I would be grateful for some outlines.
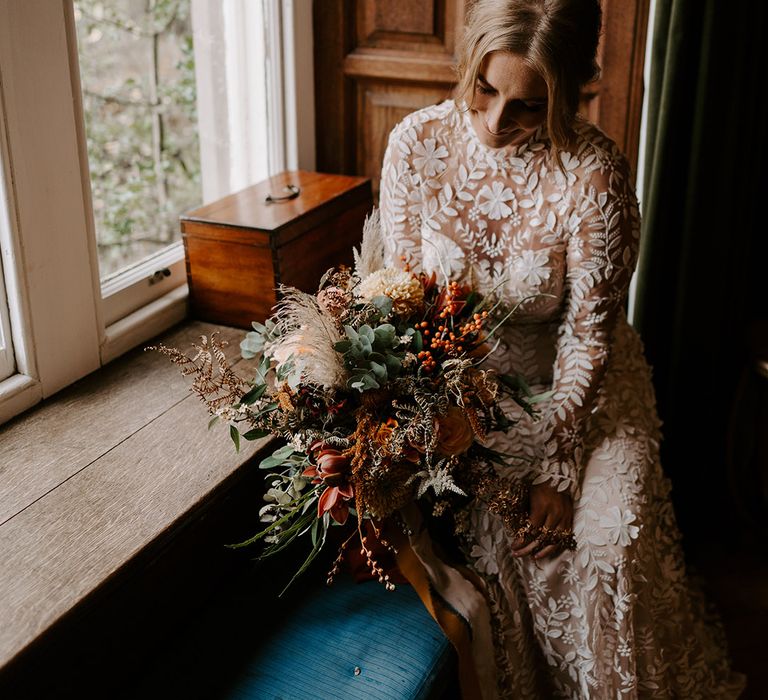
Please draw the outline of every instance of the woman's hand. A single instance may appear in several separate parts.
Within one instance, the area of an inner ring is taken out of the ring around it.
[[[569,492],[558,491],[551,485],[543,483],[534,485],[530,489],[530,515],[531,523],[534,528],[544,526],[550,529],[571,529],[573,522],[573,503]],[[540,544],[539,540],[533,540],[527,544],[520,538],[512,543],[513,556],[519,557],[533,554],[533,559],[541,559],[560,550],[557,545],[548,545],[537,551]]]

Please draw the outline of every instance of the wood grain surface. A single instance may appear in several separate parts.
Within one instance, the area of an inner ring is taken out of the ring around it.
[[[190,382],[165,358],[156,353],[146,353],[140,347],[125,357],[88,376],[27,413],[0,427],[0,525],[89,465],[189,395]],[[227,355],[237,358],[242,331],[200,323],[193,323],[164,337],[167,343],[183,349],[188,348],[202,335],[217,329],[230,344]],[[201,420],[205,420],[205,410],[201,405]]]
[[[4,427],[0,433],[2,501],[4,517],[0,529],[0,669],[86,597],[115,575],[124,565],[193,509],[270,440],[245,443],[237,455],[223,425],[207,432],[207,412],[200,400],[189,392],[190,379],[180,376],[179,369],[158,353],[134,352],[87,378],[42,407]],[[209,324],[192,323],[161,338],[166,344],[184,348],[201,335],[217,330],[230,342],[229,355],[235,359],[242,332]]]
[[[364,178],[296,170],[282,172],[240,191],[187,213],[181,217],[182,229],[187,221],[229,226],[270,232],[294,223],[298,219],[321,207],[326,208],[329,201],[359,188],[366,182]],[[266,201],[267,194],[276,197],[285,196],[284,188],[289,184],[300,188],[299,195],[292,199],[273,202]]]
[[[377,194],[383,147],[392,128],[405,114],[452,97],[458,52],[465,21],[474,0],[433,0],[417,3],[371,0],[331,0],[314,4],[314,26],[317,168],[326,171],[370,176]],[[598,54],[602,78],[584,87],[579,110],[611,136],[628,157],[634,171],[637,165],[643,86],[643,71],[649,0],[603,0],[603,28]]]

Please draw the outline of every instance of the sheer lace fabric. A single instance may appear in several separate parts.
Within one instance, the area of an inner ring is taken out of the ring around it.
[[[466,546],[467,559],[485,581],[491,606],[497,674],[497,687],[483,689],[488,698],[564,698],[736,698],[744,678],[731,672],[717,620],[708,620],[702,601],[687,579],[669,495],[670,486],[658,460],[660,429],[650,375],[637,334],[627,322],[623,307],[639,250],[639,214],[627,162],[614,143],[593,124],[579,118],[574,153],[561,153],[562,170],[553,158],[544,126],[523,145],[491,150],[477,139],[466,112],[450,100],[410,114],[391,132],[382,170],[380,207],[391,265],[407,261],[413,270],[436,271],[438,278],[465,281],[482,293],[495,295],[516,311],[503,328],[502,344],[490,361],[501,370],[522,372],[536,391],[552,390],[537,421],[524,415],[509,435],[495,437],[494,446],[512,455],[499,477],[528,475],[537,483],[549,482],[574,496],[577,550],[540,562],[512,557],[500,523],[483,508],[472,512],[472,534]]]

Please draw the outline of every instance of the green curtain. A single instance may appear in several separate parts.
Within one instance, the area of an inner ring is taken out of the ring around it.
[[[644,340],[647,357],[653,369],[659,412],[663,423],[662,464],[673,481],[675,504],[683,531],[707,537],[722,528],[724,519],[734,521],[726,471],[726,437],[740,374],[747,361],[747,336],[753,323],[768,316],[766,204],[768,200],[768,96],[768,3],[720,2],[713,0],[657,0],[651,54],[651,76],[648,88],[648,132],[642,208],[643,228],[633,323]]]

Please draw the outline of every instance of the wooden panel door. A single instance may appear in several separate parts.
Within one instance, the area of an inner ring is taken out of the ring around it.
[[[403,117],[416,109],[451,97],[455,81],[456,54],[470,0],[314,0],[314,35],[317,159],[318,171],[371,176],[377,193],[382,159],[390,129]],[[587,86],[582,96],[581,110],[615,139],[636,167],[642,97],[642,74],[649,0],[603,0],[604,28],[598,55],[603,71],[600,81]]]

